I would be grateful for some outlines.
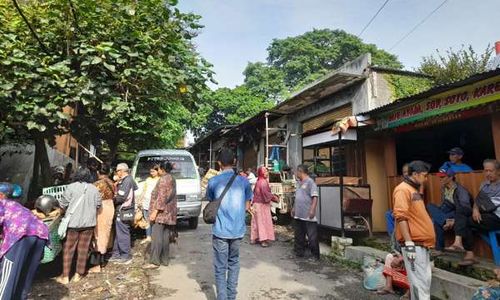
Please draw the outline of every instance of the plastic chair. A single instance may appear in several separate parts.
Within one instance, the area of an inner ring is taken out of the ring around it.
[[[486,234],[481,234],[481,238],[489,245],[492,251],[495,264],[500,266],[500,247],[498,243],[497,235],[499,235],[500,234],[500,230],[496,231],[490,231]]]

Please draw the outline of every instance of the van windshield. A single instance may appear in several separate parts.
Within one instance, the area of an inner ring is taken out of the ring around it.
[[[135,176],[138,182],[144,181],[149,175],[149,170],[157,164],[163,161],[168,161],[172,163],[173,168],[171,172],[172,176],[176,179],[197,179],[197,172],[194,165],[193,161],[190,156],[184,155],[163,155],[159,156],[146,156],[139,159]]]

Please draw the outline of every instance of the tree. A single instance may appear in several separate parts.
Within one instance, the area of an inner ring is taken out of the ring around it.
[[[281,39],[274,39],[267,49],[268,53],[267,62],[249,62],[243,72],[245,79],[243,85],[232,90],[224,88],[208,94],[204,99],[204,103],[198,106],[199,113],[193,118],[197,120],[193,126],[196,137],[224,124],[235,124],[254,115],[262,110],[285,100],[294,92],[347,62],[367,52],[372,53],[373,64],[395,68],[402,68],[402,64],[398,61],[396,56],[378,48],[372,44],[365,44],[357,37],[341,30],[317,29],[298,36]],[[229,103],[233,100],[236,106]],[[234,114],[237,108],[238,114]]]
[[[255,63],[249,63],[243,73],[245,77],[244,83],[251,93],[262,98],[275,103],[285,100],[288,95],[288,89],[285,83],[285,74],[279,69],[273,66],[269,66],[261,62],[257,62]]]
[[[470,44],[468,47],[462,46],[462,48],[456,51],[451,48],[447,50],[443,53],[436,49],[436,54],[424,57],[418,70],[423,73],[431,75],[434,79],[435,84],[445,84],[464,79],[474,74],[478,73],[485,72],[488,63],[492,55],[492,48],[489,44],[481,54],[477,53]]]
[[[142,1],[106,0],[97,2],[88,0],[76,1],[66,0],[24,1],[23,5],[16,7],[11,0],[0,0],[0,99],[0,126],[8,129],[0,138],[15,140],[35,140],[37,156],[46,186],[49,182],[50,174],[44,141],[53,141],[56,135],[71,132],[80,142],[93,141],[98,145],[102,139],[110,150],[112,159],[119,145],[124,145],[130,150],[156,146],[168,147],[174,145],[182,135],[187,122],[187,117],[206,88],[205,83],[211,76],[210,65],[197,54],[191,41],[197,35],[199,15],[181,13],[175,6],[177,1],[147,0]],[[73,108],[79,113],[75,116],[68,115],[68,108]],[[34,176],[38,166],[36,162]]]
[[[198,106],[198,113],[194,117],[193,122],[194,134],[198,137],[210,132],[223,125],[238,124],[264,110],[271,108],[274,104],[254,95],[245,84],[232,89],[228,88],[220,88],[214,91],[207,91],[204,95],[204,102]]]
[[[378,48],[372,44],[366,44],[359,38],[342,30],[315,29],[302,35],[280,39],[274,39],[267,49],[268,53],[267,63],[249,63],[244,73],[246,77],[245,82],[252,90],[263,91],[271,100],[284,99],[289,92],[295,91],[300,87],[310,83],[328,72],[341,66],[345,63],[367,52],[371,53],[373,64],[400,69],[403,65],[398,61],[396,56]],[[283,80],[283,84],[269,84],[268,77],[275,78],[272,82]]]

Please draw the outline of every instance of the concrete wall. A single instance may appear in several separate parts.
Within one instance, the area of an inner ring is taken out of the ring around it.
[[[35,148],[33,144],[27,144],[25,145],[5,145],[0,148],[0,181],[7,181],[21,185],[23,187],[24,193],[23,201],[27,200],[26,196],[32,178],[34,158]],[[50,164],[52,167],[59,166],[64,166],[70,162],[76,167],[74,161],[62,153],[46,145]]]
[[[373,225],[373,231],[378,232],[382,232],[386,231],[386,223],[384,215],[388,208],[388,195],[386,177],[384,147],[384,140],[376,139],[367,139],[365,142],[366,166],[367,180],[371,188],[371,194],[373,201],[372,211]]]

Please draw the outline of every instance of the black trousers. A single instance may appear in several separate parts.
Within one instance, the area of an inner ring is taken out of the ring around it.
[[[481,231],[489,231],[500,230],[500,218],[493,213],[481,213],[482,222],[478,223],[473,220],[471,213],[456,210],[455,219],[455,231],[456,235],[461,236],[464,248],[467,251],[473,251],[474,241],[473,228]]]
[[[150,258],[150,263],[157,265],[161,265],[168,266],[169,262],[170,235],[170,226],[164,224],[154,223],[152,226],[152,234],[151,238],[152,238],[150,249],[151,253]]]
[[[295,244],[294,246],[296,255],[300,257],[304,256],[305,251],[306,247],[306,234],[308,239],[310,249],[313,256],[318,259],[320,258],[319,240],[318,239],[317,224],[316,222],[300,220],[295,218]]]

